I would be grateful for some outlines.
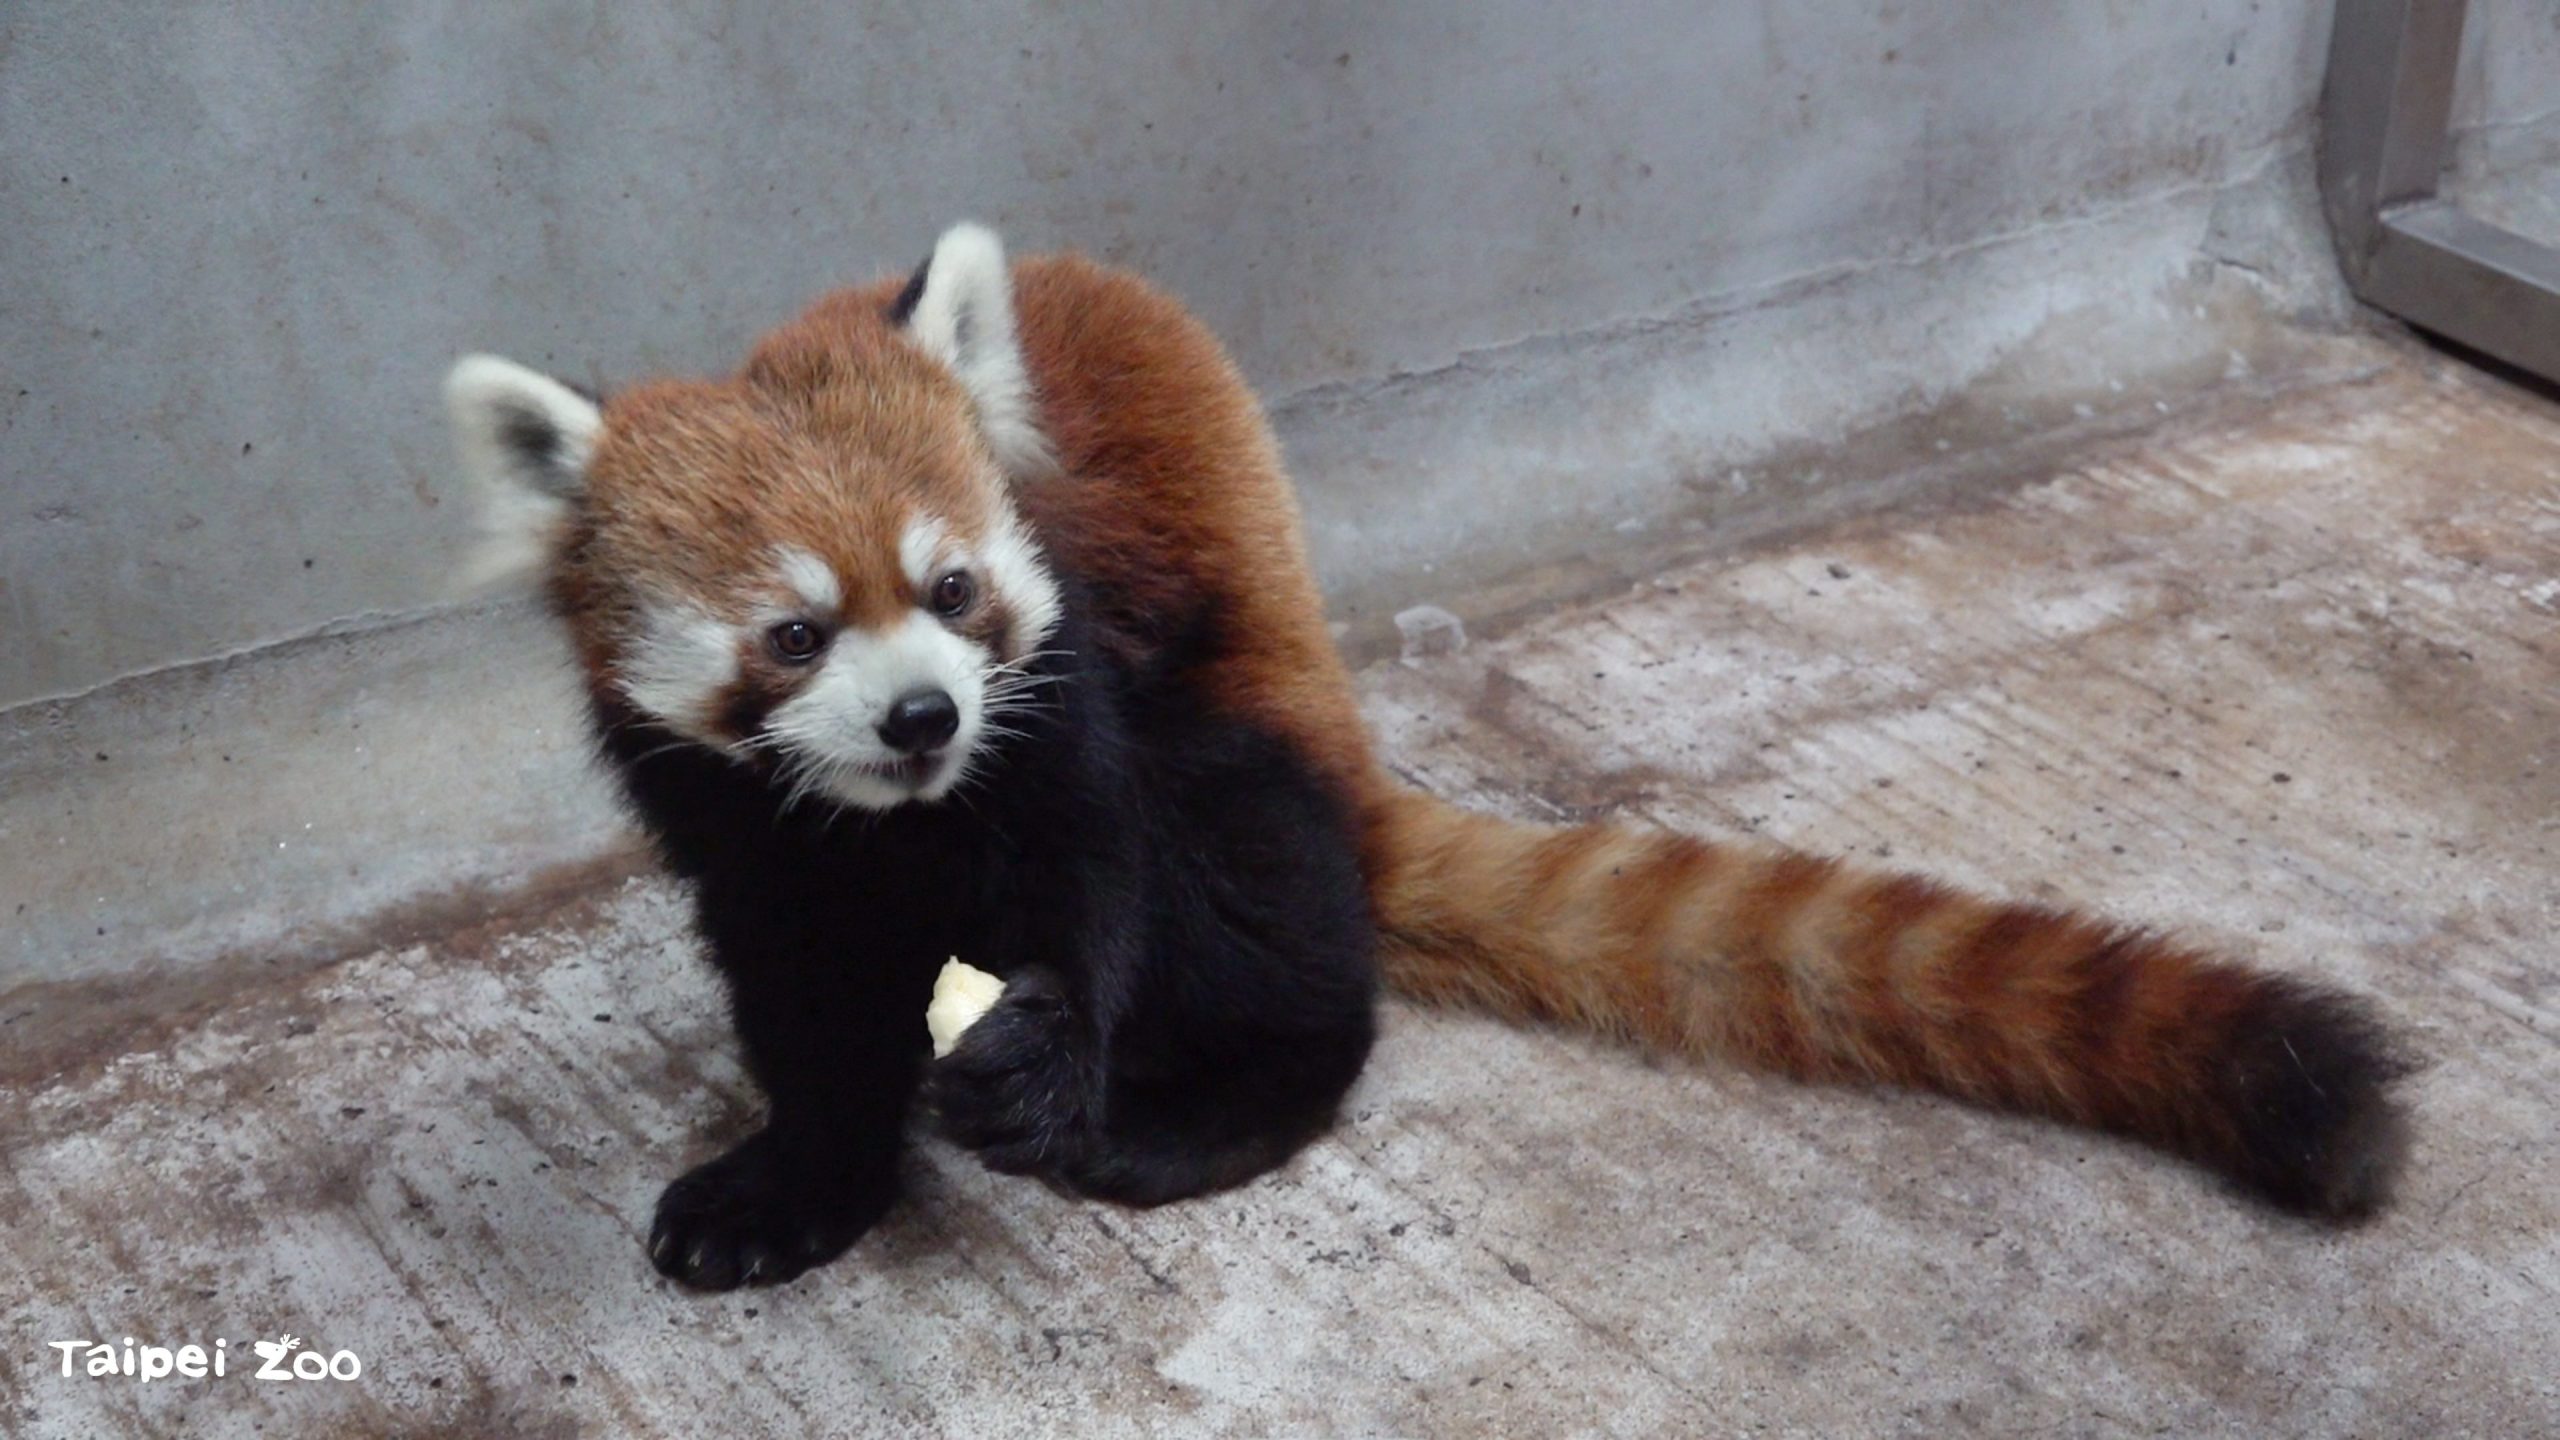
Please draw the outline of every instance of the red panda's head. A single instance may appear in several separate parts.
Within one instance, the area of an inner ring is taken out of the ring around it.
[[[457,364],[445,387],[460,452],[479,492],[495,570],[538,569],[571,631],[591,687],[659,728],[769,771],[795,790],[870,810],[941,799],[966,778],[1011,706],[1029,700],[1026,668],[1059,621],[1059,590],[1014,503],[1009,485],[1048,466],[1014,327],[1010,273],[993,234],[966,224],[950,231],[896,302],[839,296],[762,341],[738,375],[722,381],[646,383],[599,405],[549,377],[480,355]]]

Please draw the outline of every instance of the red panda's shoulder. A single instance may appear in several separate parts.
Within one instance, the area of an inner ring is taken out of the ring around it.
[[[1144,457],[1161,457],[1178,471],[1234,478],[1237,471],[1265,472],[1277,483],[1277,464],[1258,403],[1221,343],[1178,300],[1138,277],[1073,254],[1028,258],[1015,266],[1017,322],[1027,367],[1039,396],[1041,421],[1063,464],[1072,472],[1095,460],[1120,468]]]

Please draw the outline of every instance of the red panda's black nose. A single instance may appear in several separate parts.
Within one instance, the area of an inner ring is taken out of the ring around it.
[[[959,711],[949,694],[937,688],[913,692],[894,701],[876,728],[880,739],[894,750],[911,755],[927,752],[949,741],[959,726]]]

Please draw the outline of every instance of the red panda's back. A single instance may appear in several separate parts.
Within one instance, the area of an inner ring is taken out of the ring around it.
[[[1308,561],[1298,506],[1258,403],[1219,342],[1175,300],[1132,276],[1072,255],[1030,258],[1015,265],[1017,319],[1042,421],[1062,465],[1059,476],[1022,487],[1022,507],[1062,568],[1099,589],[1102,603],[1143,633],[1148,620],[1190,613],[1205,599],[1213,603],[1225,645],[1206,685],[1213,698],[1288,735],[1349,796],[1366,796],[1373,782],[1367,742]]]

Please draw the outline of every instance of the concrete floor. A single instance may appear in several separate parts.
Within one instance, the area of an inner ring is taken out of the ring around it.
[[[1071,1203],[924,1148],[909,1204],[847,1260],[785,1290],[697,1299],[654,1278],[636,1240],[660,1184],[752,1112],[670,886],[611,855],[507,902],[419,908],[316,959],[256,946],[169,980],[36,978],[1,997],[0,1430],[26,1434],[1382,1433],[2527,1435],[2560,1433],[2560,960],[2560,408],[2423,354],[2375,345],[2370,375],[2100,443],[1961,501],[1832,524],[1733,555],[1653,558],[1642,581],[1570,606],[1466,605],[1478,638],[1458,654],[1366,669],[1367,704],[1398,766],[1426,785],[1508,812],[1749,831],[2175,928],[2373,994],[2433,1064],[2410,1085],[2417,1153],[2398,1206],[2362,1230],[2327,1233],[2242,1205],[2195,1172],[2125,1145],[1910,1096],[1810,1089],[1399,1006],[1343,1127],[1288,1170],[1232,1196],[1142,1215]],[[130,1336],[167,1345],[229,1337],[232,1375],[198,1382],[61,1378],[50,1339]],[[248,1340],[283,1334],[362,1357],[357,1381],[256,1382]]]

